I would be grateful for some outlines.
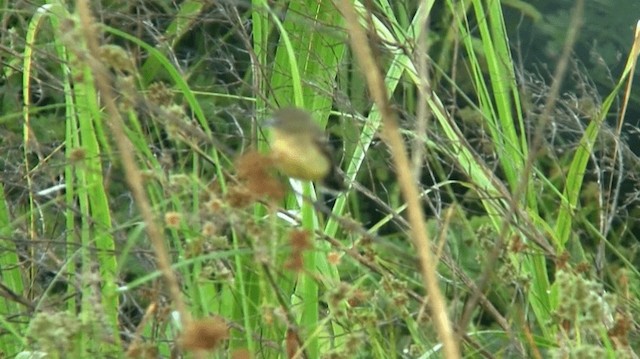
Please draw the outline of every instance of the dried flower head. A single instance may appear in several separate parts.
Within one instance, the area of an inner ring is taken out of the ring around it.
[[[167,212],[164,217],[165,225],[170,228],[177,228],[179,227],[182,220],[182,216],[180,213],[176,212]]]
[[[201,319],[195,320],[188,325],[181,336],[180,342],[182,347],[183,348],[188,351],[203,350],[211,350],[215,349],[220,345],[222,341],[228,339],[228,326],[220,317],[210,317]]]
[[[252,357],[250,352],[246,349],[236,349],[238,350],[234,350],[231,354],[231,358],[234,359],[251,359]]]
[[[240,186],[246,187],[248,193],[252,193],[254,201],[261,198],[269,198],[273,200],[279,200],[284,196],[285,190],[283,185],[273,174],[270,158],[255,151],[250,151],[245,153],[236,160],[236,170],[238,181]]]

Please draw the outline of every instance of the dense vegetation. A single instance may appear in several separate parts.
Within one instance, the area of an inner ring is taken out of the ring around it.
[[[638,331],[640,177],[638,101],[633,80],[640,39],[628,14],[614,18],[614,7],[581,0],[553,2],[563,9],[552,13],[543,2],[493,1],[290,1],[0,1],[0,149],[0,335],[0,358],[212,357],[217,358],[429,358],[433,357],[634,358],[640,350]],[[305,108],[327,131],[349,189],[339,193],[285,178],[273,168],[265,122],[275,109],[287,106]],[[608,39],[604,49],[588,42],[604,32]],[[546,42],[528,44],[537,35]]]

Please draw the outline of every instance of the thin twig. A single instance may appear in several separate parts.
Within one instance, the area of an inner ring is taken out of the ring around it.
[[[444,298],[440,290],[436,273],[436,265],[431,249],[431,243],[424,219],[424,215],[417,186],[411,173],[411,168],[404,142],[400,133],[397,119],[388,98],[383,76],[374,59],[367,35],[362,27],[353,5],[349,0],[344,0],[336,4],[344,17],[350,37],[352,49],[366,79],[371,94],[380,111],[383,121],[383,137],[390,148],[396,167],[396,171],[400,188],[407,203],[409,221],[412,227],[412,239],[418,255],[421,272],[425,287],[430,296],[429,302],[432,316],[440,338],[443,344],[444,358],[460,358],[458,343],[447,315],[448,311]]]
[[[109,73],[103,64],[97,59],[100,52],[99,43],[97,37],[97,31],[92,31],[97,24],[92,14],[87,1],[78,0],[76,4],[81,24],[89,52],[93,59],[87,62],[92,70],[97,88],[100,92],[102,103],[105,108],[110,128],[113,134],[114,138],[126,176],[125,177],[145,224],[145,228],[153,247],[157,261],[158,266],[164,277],[177,311],[180,315],[183,328],[187,326],[191,319],[190,315],[187,311],[176,275],[171,269],[171,262],[165,244],[163,232],[157,222],[145,191],[140,170],[137,166],[134,158],[135,150],[123,128],[123,120],[116,103],[115,96],[111,83]]]

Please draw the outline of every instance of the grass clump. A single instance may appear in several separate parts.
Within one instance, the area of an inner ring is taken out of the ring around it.
[[[8,52],[2,58],[1,107],[0,270],[0,352],[7,357],[263,358],[592,357],[635,357],[639,349],[635,319],[638,304],[637,205],[640,162],[635,142],[633,79],[640,40],[631,38],[624,68],[610,76],[610,86],[596,85],[572,53],[582,26],[583,1],[576,1],[564,43],[548,76],[515,61],[509,14],[517,11],[531,19],[543,19],[532,5],[480,1],[431,3],[341,2],[293,1],[285,5],[258,1],[242,3],[221,2],[143,3],[77,1],[24,3],[0,13],[0,46]],[[269,152],[266,121],[277,108],[303,107],[326,132],[347,188],[339,192],[283,177]]]

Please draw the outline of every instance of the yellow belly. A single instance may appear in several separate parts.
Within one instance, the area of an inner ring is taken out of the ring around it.
[[[329,174],[331,167],[331,159],[327,157],[327,154],[320,150],[317,143],[310,138],[292,138],[275,133],[273,135],[271,152],[275,167],[286,176],[302,180],[317,181],[321,181]]]

